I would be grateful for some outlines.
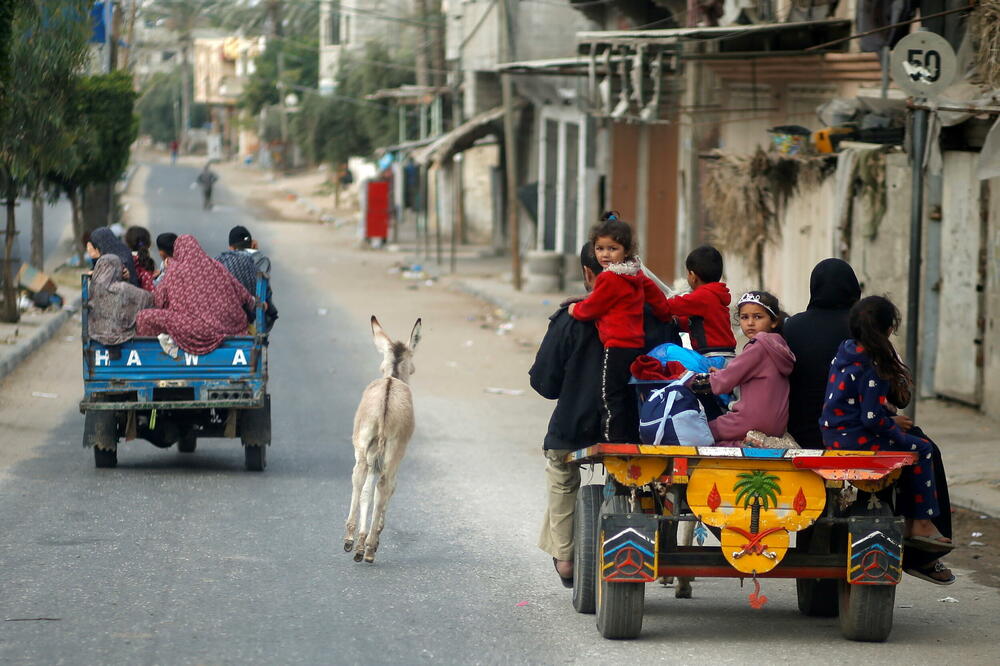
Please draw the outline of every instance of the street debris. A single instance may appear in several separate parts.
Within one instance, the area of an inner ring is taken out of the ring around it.
[[[970,536],[974,538],[978,538],[983,536],[983,532],[973,531]]]
[[[516,607],[523,607],[528,605],[530,603],[527,601],[521,601],[516,604]]]
[[[467,347],[472,347],[474,343],[474,341],[472,340],[467,340],[464,342],[464,346]]]
[[[953,597],[948,596],[950,597],[945,597],[938,600],[939,602],[948,603],[959,603],[959,600]]]
[[[23,622],[46,621],[61,621],[61,618],[47,617],[36,617],[34,618],[8,618],[4,619],[4,622]]]
[[[328,309],[326,308],[318,308],[316,313],[320,316],[326,316],[328,313]]]
[[[520,389],[510,389],[495,387],[485,387],[484,392],[492,394],[504,395],[513,396],[519,396],[524,394],[524,391]]]
[[[913,608],[913,604],[900,604],[899,603],[898,608],[903,609],[911,609]]]
[[[31,394],[34,397],[50,399],[54,399],[58,398],[58,394],[56,393],[40,392],[36,391]]]
[[[985,543],[978,541],[972,541],[967,544],[971,547],[981,547],[986,545]]]

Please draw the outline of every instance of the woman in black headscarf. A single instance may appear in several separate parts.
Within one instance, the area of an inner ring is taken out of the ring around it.
[[[788,431],[803,448],[824,448],[819,426],[831,362],[843,340],[851,337],[848,321],[849,310],[861,297],[861,287],[851,266],[842,259],[828,258],[814,266],[810,279],[810,301],[805,311],[785,320],[783,334],[797,361],[789,378],[790,387]],[[931,441],[940,515],[931,521],[943,536],[952,537],[951,512],[947,481],[939,447],[906,417],[897,417],[904,421],[900,425],[908,433]],[[954,574],[938,559],[938,554],[907,547],[904,551],[905,572],[941,586],[955,582]]]
[[[120,258],[123,266],[127,269],[130,283],[137,287],[141,285],[131,251],[122,241],[118,239],[108,227],[103,227],[95,230],[91,233],[87,242],[87,252],[93,258],[108,254],[114,254]]]

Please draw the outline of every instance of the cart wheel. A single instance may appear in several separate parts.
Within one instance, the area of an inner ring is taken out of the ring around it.
[[[581,487],[578,491],[573,521],[574,547],[574,567],[572,601],[574,609],[580,613],[593,614],[595,610],[595,590],[597,559],[597,551],[599,535],[600,508],[603,501],[603,484],[591,484]]]
[[[115,412],[104,410],[92,410],[85,413],[83,445],[94,449],[95,467],[100,468],[114,468],[117,464],[117,448],[118,436]]]
[[[93,447],[95,466],[97,468],[115,468],[117,465],[117,451],[113,450],[103,449],[97,446]]]
[[[838,588],[836,579],[796,579],[796,587],[798,602],[798,608],[803,615],[814,617],[834,617],[838,615]]]
[[[263,407],[256,409],[241,410],[239,417],[239,430],[242,444],[246,447],[265,447],[271,443],[271,421],[270,396],[266,395]]]
[[[191,429],[183,433],[177,443],[178,451],[182,453],[194,453],[197,446],[197,437]]]
[[[888,637],[892,628],[896,586],[892,585],[853,585],[844,580],[839,580],[839,609],[841,630],[844,637],[850,640],[868,642],[884,642]]]
[[[245,466],[248,471],[263,471],[266,467],[266,446],[262,446],[244,445],[245,457]]]
[[[612,639],[630,639],[638,637],[641,631],[643,618],[645,583],[608,583],[600,579],[600,571],[595,571],[597,594],[596,603],[597,625],[602,637]],[[629,513],[628,497],[615,495],[602,506],[602,513]],[[595,554],[595,563],[600,555]]]

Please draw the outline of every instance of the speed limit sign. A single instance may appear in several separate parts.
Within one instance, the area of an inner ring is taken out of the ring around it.
[[[957,65],[955,53],[948,41],[938,34],[925,31],[918,31],[908,35],[898,42],[891,54],[890,69],[893,80],[900,89],[914,97],[927,98],[938,94],[950,85],[956,74]]]

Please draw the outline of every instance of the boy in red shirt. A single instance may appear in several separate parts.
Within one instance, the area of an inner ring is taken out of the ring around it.
[[[604,351],[601,386],[602,436],[605,442],[634,442],[638,436],[638,417],[636,400],[629,387],[630,364],[645,351],[644,306],[648,301],[656,318],[669,322],[671,317],[666,298],[654,282],[640,270],[630,226],[612,212],[603,214],[601,222],[592,229],[590,237],[597,258],[603,269],[596,279],[592,291],[584,300],[570,305],[568,312],[573,318],[583,321],[594,320]]]
[[[727,285],[720,281],[723,273],[723,258],[717,249],[707,244],[697,248],[688,255],[685,264],[688,271],[687,280],[692,289],[692,293],[675,296],[666,300],[669,312],[678,318],[681,328],[689,333],[692,348],[705,356],[735,354],[736,341],[732,328],[729,309],[731,298]]]

